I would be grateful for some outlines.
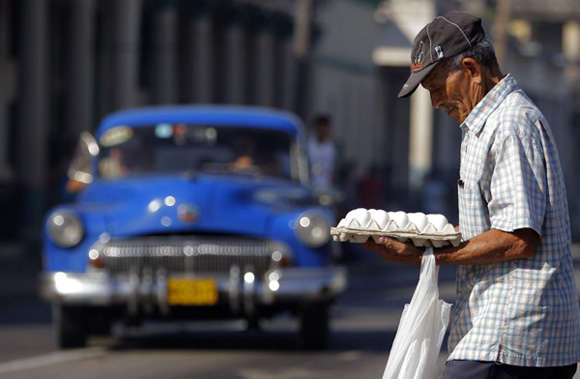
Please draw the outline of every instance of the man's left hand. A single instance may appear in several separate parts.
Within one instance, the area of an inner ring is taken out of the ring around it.
[[[421,259],[424,249],[415,246],[411,243],[405,243],[393,238],[382,236],[379,241],[379,243],[377,243],[371,238],[363,244],[364,248],[372,251],[379,255],[383,260],[409,264],[420,266],[421,262]]]

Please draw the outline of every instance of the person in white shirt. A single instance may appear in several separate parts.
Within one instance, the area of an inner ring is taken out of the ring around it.
[[[318,189],[331,189],[334,185],[333,180],[335,168],[336,154],[336,148],[334,143],[331,139],[331,131],[332,127],[330,117],[325,115],[318,115],[315,120],[315,133],[310,138],[308,142],[308,155],[310,160],[310,164],[312,177],[312,186]]]

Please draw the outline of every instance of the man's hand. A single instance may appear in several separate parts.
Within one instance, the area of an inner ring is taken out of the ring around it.
[[[539,244],[539,234],[530,228],[525,228],[509,232],[491,229],[467,241],[462,242],[457,246],[447,246],[433,250],[438,265],[484,265],[532,257],[535,253]],[[424,248],[417,247],[410,243],[404,243],[392,238],[382,236],[377,244],[372,238],[363,244],[365,248],[376,253],[384,260],[410,264],[420,266]]]
[[[420,267],[421,259],[424,249],[415,246],[411,243],[407,243],[401,242],[393,238],[383,236],[380,238],[379,243],[375,243],[373,239],[371,238],[363,244],[364,248],[372,251],[379,255],[383,260],[415,265]]]

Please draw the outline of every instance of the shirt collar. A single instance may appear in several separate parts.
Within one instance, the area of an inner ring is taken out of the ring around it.
[[[499,83],[495,85],[475,107],[470,113],[464,122],[460,126],[463,130],[467,129],[474,134],[479,134],[483,128],[487,119],[511,92],[517,89],[517,82],[509,72]]]

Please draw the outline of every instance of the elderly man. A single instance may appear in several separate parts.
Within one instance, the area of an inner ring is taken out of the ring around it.
[[[457,293],[448,342],[450,354],[446,366],[445,378],[543,378],[573,378],[580,355],[580,315],[571,254],[570,228],[564,180],[553,135],[543,115],[518,86],[513,76],[501,73],[492,45],[486,37],[479,18],[463,13],[453,13],[437,18],[422,29],[416,37],[413,45],[411,74],[398,97],[410,96],[420,84],[429,91],[433,107],[441,109],[460,124],[462,134],[460,171],[458,180],[459,226],[464,241],[458,246],[434,249],[437,264],[457,264]],[[379,244],[369,241],[364,245],[386,260],[419,265],[423,249],[382,236]]]

